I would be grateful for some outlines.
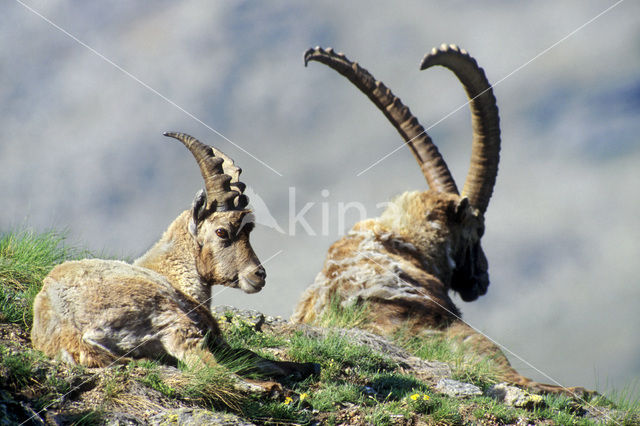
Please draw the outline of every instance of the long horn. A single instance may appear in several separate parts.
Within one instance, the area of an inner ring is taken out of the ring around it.
[[[318,47],[307,50],[304,55],[305,66],[311,61],[316,61],[327,65],[347,78],[369,98],[387,118],[405,140],[419,164],[430,187],[438,192],[458,193],[455,182],[443,158],[427,133],[410,111],[382,82],[376,80],[368,71],[346,58],[344,54],[334,52],[331,48],[325,49]]]
[[[184,144],[190,151],[198,163],[203,178],[205,182],[205,189],[207,196],[207,210],[214,211],[225,211],[245,208],[248,202],[247,197],[243,194],[244,184],[238,180],[241,169],[226,155],[214,148],[204,144],[195,138],[184,133],[174,132],[165,132],[164,136],[175,138]],[[237,191],[231,189],[231,185],[238,189]]]
[[[471,162],[462,193],[468,197],[472,205],[484,213],[487,207],[492,194],[498,170],[500,146],[500,130],[498,110],[492,88],[485,75],[483,69],[479,67],[477,63],[465,50],[460,50],[456,45],[443,45],[438,49],[434,48],[431,53],[425,56],[421,64],[421,70],[437,65],[444,66],[453,72],[463,85],[470,101],[473,135]]]

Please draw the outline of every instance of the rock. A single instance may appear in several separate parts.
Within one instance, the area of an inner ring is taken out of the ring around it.
[[[101,419],[101,423],[105,424],[107,426],[133,426],[142,425],[147,423],[140,419],[135,416],[124,413],[116,412],[114,413],[109,413],[105,418]]]
[[[440,380],[437,384],[435,388],[437,391],[451,397],[461,398],[479,395],[482,395],[482,391],[479,387],[472,384],[466,383],[451,379],[446,378]]]
[[[212,315],[218,320],[220,327],[224,330],[227,324],[231,324],[236,321],[241,321],[252,327],[256,330],[260,330],[265,321],[265,315],[255,310],[242,310],[230,306],[222,305],[212,307]]]
[[[149,424],[156,426],[193,425],[204,424],[208,425],[229,426],[233,425],[242,426],[255,426],[254,423],[246,421],[235,415],[227,413],[219,413],[197,408],[178,408],[180,409],[168,410],[154,416],[149,419]]]
[[[437,361],[428,361],[414,356],[412,356],[400,363],[402,372],[408,374],[415,376],[417,379],[429,382],[435,383],[441,380],[450,378],[452,373],[449,364]]]
[[[273,327],[282,326],[288,324],[288,321],[279,316],[273,317],[251,309],[247,310],[241,309],[226,305],[218,305],[211,308],[212,315],[218,320],[220,326],[224,331],[228,324],[232,324],[239,321],[252,327],[257,331],[263,331],[263,326]]]
[[[502,383],[491,386],[485,394],[507,405],[520,408],[531,410],[537,407],[541,407],[545,405],[543,398],[538,395],[530,393],[514,386],[511,386],[506,383]]]
[[[45,423],[37,413],[29,406],[22,402],[14,400],[12,396],[7,392],[3,390],[0,390],[0,426],[20,424],[39,425],[44,425]]]

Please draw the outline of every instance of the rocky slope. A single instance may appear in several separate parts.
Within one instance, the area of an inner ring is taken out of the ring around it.
[[[461,366],[417,357],[405,349],[379,336],[357,329],[329,328],[295,326],[279,318],[268,317],[254,311],[240,311],[220,306],[215,311],[232,343],[249,347],[276,358],[319,362],[323,369],[320,376],[298,383],[279,383],[265,390],[225,373],[222,381],[218,376],[198,377],[196,373],[157,363],[141,362],[104,368],[80,368],[47,359],[31,349],[28,333],[16,324],[0,323],[0,425],[18,424],[49,425],[75,424],[160,425],[215,424],[220,425],[282,424],[390,424],[407,425],[430,424],[638,424],[639,417],[613,408],[600,397],[587,402],[533,395],[506,384],[493,383],[489,375],[461,375]]]

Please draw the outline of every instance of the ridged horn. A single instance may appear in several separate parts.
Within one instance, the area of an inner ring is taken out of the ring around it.
[[[232,159],[220,151],[201,142],[188,134],[176,132],[165,132],[164,136],[177,139],[187,147],[197,161],[203,178],[205,182],[205,189],[207,197],[207,211],[224,211],[244,209],[248,203],[248,199],[243,193],[245,186],[239,179],[241,169],[235,165]]]
[[[470,101],[473,136],[471,162],[462,193],[469,198],[471,205],[485,213],[494,188],[498,169],[500,146],[500,135],[499,114],[492,88],[485,75],[484,71],[468,53],[454,45],[443,45],[438,49],[434,48],[431,53],[425,56],[420,67],[423,70],[436,65],[445,67],[452,71],[463,85]]]
[[[305,67],[309,61],[316,61],[326,65],[343,75],[367,96],[387,118],[400,134],[406,142],[419,164],[430,188],[440,192],[458,193],[455,182],[443,158],[427,133],[417,119],[403,103],[382,82],[378,81],[365,69],[347,59],[343,53],[335,53],[332,48],[325,49],[317,47],[304,52]]]

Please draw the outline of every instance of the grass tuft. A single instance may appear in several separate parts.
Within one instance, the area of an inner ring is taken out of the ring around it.
[[[242,412],[243,404],[246,398],[236,385],[237,379],[228,369],[222,366],[192,367],[183,367],[181,375],[172,376],[163,382],[169,387],[176,389],[182,398],[199,404],[213,407],[217,409],[230,409],[235,412]]]
[[[256,423],[269,425],[310,424],[311,420],[311,416],[308,411],[300,410],[296,404],[288,403],[286,399],[285,402],[273,401],[263,402],[254,399],[249,401],[244,407],[243,412],[245,416]]]
[[[400,400],[418,392],[426,392],[428,388],[426,384],[411,376],[397,373],[375,373],[368,384],[380,395],[384,395],[385,400]]]
[[[224,330],[225,341],[233,348],[242,348],[254,350],[265,348],[272,348],[282,346],[286,343],[286,340],[276,335],[256,330],[255,326],[236,317],[232,317],[228,326]]]
[[[32,319],[32,308],[33,300],[41,288],[43,279],[55,265],[67,260],[73,259],[88,255],[88,253],[76,250],[65,245],[65,234],[54,231],[50,231],[38,234],[24,230],[25,231],[7,232],[0,234],[0,322],[17,323],[30,330]]]
[[[320,411],[334,411],[346,403],[361,405],[366,405],[367,401],[366,397],[362,392],[359,386],[349,383],[326,383],[316,392],[312,395],[309,401],[313,408]]]
[[[500,368],[491,357],[481,357],[463,343],[449,340],[440,334],[435,334],[431,336],[416,336],[410,335],[405,331],[400,331],[392,338],[396,343],[420,358],[427,360],[445,362],[452,366],[452,379],[475,384],[484,389],[498,382],[500,374]]]
[[[42,355],[34,351],[29,350],[17,353],[10,353],[9,349],[0,345],[0,367],[2,371],[4,386],[14,391],[17,391],[37,385],[44,379],[40,373],[38,366],[38,362],[42,360]]]
[[[181,400],[216,409],[230,410],[237,413],[242,412],[247,398],[237,386],[237,377],[224,366],[204,366],[200,365],[196,367],[180,364],[180,374],[169,374],[163,370],[157,361],[142,360],[133,362],[123,369],[114,368],[114,371],[104,390],[106,395],[117,394],[122,391],[121,387],[126,384],[129,378],[134,377],[140,383],[157,391],[168,398]],[[142,370],[142,374],[132,374],[134,369]]]
[[[400,419],[405,420],[409,419],[411,416],[411,412],[407,405],[398,401],[393,401],[383,404],[378,404],[373,407],[366,417],[366,421],[370,424],[382,426],[389,426],[397,424],[404,424],[404,422],[400,423]]]
[[[331,299],[328,308],[324,310],[321,317],[316,321],[316,325],[323,327],[356,328],[362,328],[368,321],[370,311],[369,306],[365,303],[354,302],[349,305],[343,306],[340,299],[335,294]]]
[[[321,380],[330,380],[337,377],[344,372],[355,370],[366,373],[376,373],[382,371],[391,371],[397,368],[397,364],[392,360],[368,347],[354,344],[345,337],[340,335],[335,331],[322,338],[312,338],[300,333],[293,334],[290,343],[289,354],[293,360],[300,362],[315,362],[321,364],[323,369],[321,375]]]

